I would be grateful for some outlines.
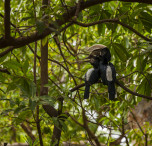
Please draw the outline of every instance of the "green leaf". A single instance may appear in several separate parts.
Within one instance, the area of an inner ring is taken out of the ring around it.
[[[141,18],[145,19],[146,21],[152,24],[152,15],[148,14],[150,13],[145,12],[141,12],[140,14]]]
[[[17,114],[23,110],[26,106],[25,105],[21,105],[15,109],[14,112],[16,114]]]
[[[105,24],[100,24],[96,25],[98,26],[98,34],[100,37],[101,33],[104,37],[105,32]]]
[[[31,17],[24,17],[20,20],[23,21],[25,21],[31,19]]]
[[[15,60],[12,59],[12,60],[7,61],[1,64],[3,65],[7,68],[14,69],[20,69],[22,66],[20,63]]]
[[[51,132],[51,131],[50,127],[45,127],[44,126],[43,131],[45,134],[50,134]]]
[[[143,58],[145,57],[143,56],[141,56],[137,58],[137,69],[142,72],[143,72],[146,67],[147,62],[148,58],[147,56],[144,60]]]
[[[31,101],[33,100],[29,99],[29,108],[33,111],[34,111],[37,105],[36,101]]]
[[[3,110],[0,114],[1,115],[8,115],[8,113],[13,111],[13,109],[7,109]]]
[[[126,61],[128,59],[129,55],[124,46],[121,45],[117,43],[115,43],[114,42],[113,47],[117,55],[121,61]]]
[[[127,36],[125,36],[124,39],[125,47],[128,48],[129,48],[129,40]]]
[[[7,92],[12,91],[10,90],[15,90],[16,88],[16,84],[12,82],[13,83],[9,83],[7,88]]]
[[[0,57],[0,63],[4,61],[7,57],[7,55],[6,55],[2,57]]]
[[[42,104],[50,104],[51,106],[55,106],[54,105],[56,101],[55,98],[52,97],[47,95],[44,95],[39,97],[40,99],[39,103]]]
[[[46,37],[42,39],[42,46],[45,46],[46,45],[48,41],[48,37]]]
[[[31,138],[32,137],[24,136],[26,137],[25,140],[28,144],[30,146],[34,146],[33,142]]]
[[[60,129],[59,124],[58,118],[56,117],[52,117],[53,122],[55,125],[56,126]]]
[[[23,65],[23,72],[26,74],[28,70],[29,64],[29,63],[28,59],[26,59]]]
[[[143,80],[137,88],[138,93],[143,94],[149,96],[151,96],[151,89],[150,80],[147,80],[145,77]],[[149,77],[151,77],[152,77],[150,74]],[[151,78],[147,78],[149,79]]]
[[[146,30],[150,33],[151,33],[152,25],[152,15],[151,15],[146,12],[141,12],[139,17],[141,20]]]
[[[18,118],[21,119],[26,120],[28,117],[29,119],[32,114],[30,110],[28,109],[25,110],[19,113]]]
[[[41,33],[45,30],[46,26],[45,28],[45,23],[42,21],[38,20],[37,22],[36,20],[36,27],[39,34],[43,34]]]
[[[61,120],[59,121],[62,126],[63,131],[66,132],[67,132],[68,129],[66,124],[64,123],[66,122],[64,122]]]
[[[83,13],[81,11],[78,15],[78,19],[79,21],[83,21]]]
[[[16,104],[14,100],[10,99],[10,107],[13,108]]]
[[[36,93],[36,88],[34,83],[28,79],[26,78],[19,78],[18,84],[15,85],[20,88],[24,96],[30,97],[34,97],[34,96]]]
[[[131,3],[127,2],[126,3],[122,3],[123,5],[121,8],[122,12],[124,13],[129,10],[130,10],[132,3],[130,2]]]
[[[34,142],[34,144],[32,141],[32,146],[37,146],[39,142],[39,141],[38,137]]]

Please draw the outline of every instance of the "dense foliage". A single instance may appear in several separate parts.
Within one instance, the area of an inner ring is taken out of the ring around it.
[[[87,0],[78,1],[72,0],[51,0],[48,7],[43,6],[41,0],[36,0],[32,2],[28,0],[12,0],[10,5],[11,9],[10,16],[11,28],[11,37],[6,45],[1,41],[6,40],[5,35],[4,12],[4,1],[0,3],[0,43],[5,45],[0,45],[0,102],[1,107],[0,112],[0,143],[9,142],[9,143],[20,142],[27,142],[31,145],[35,145],[39,143],[38,123],[40,123],[41,133],[44,145],[50,145],[54,132],[53,133],[54,126],[61,130],[60,144],[64,142],[73,142],[78,143],[82,141],[85,143],[98,145],[98,142],[107,145],[111,144],[122,145],[127,145],[134,140],[141,143],[145,143],[144,134],[140,128],[135,130],[128,130],[127,114],[142,99],[139,95],[144,95],[143,98],[151,98],[152,88],[152,37],[151,33],[152,29],[152,7],[151,3],[124,2],[118,1],[107,1],[95,3],[87,6]],[[121,83],[116,85],[117,89],[117,97],[116,101],[109,101],[107,91],[107,87],[100,83],[94,84],[91,89],[91,97],[87,100],[83,100],[84,88],[84,76],[87,70],[92,67],[86,59],[88,55],[87,48],[95,44],[103,44],[109,47],[112,57],[112,62],[115,66],[117,73],[117,80]],[[46,45],[48,42],[48,84],[44,85],[48,88],[48,95],[40,96],[41,82],[41,47]],[[52,117],[46,113],[42,106],[48,104],[60,114]],[[16,45],[14,40],[19,42],[26,37],[30,37],[32,33],[37,33],[41,38],[36,37],[30,42],[27,38],[27,42]],[[147,122],[147,129],[146,133],[150,138],[152,132]],[[63,13],[67,14],[67,21],[60,23],[63,19]],[[43,35],[45,30],[50,31],[49,35]],[[72,14],[74,8],[76,12]],[[57,138],[53,143],[57,143]],[[147,142],[152,143],[152,141]]]

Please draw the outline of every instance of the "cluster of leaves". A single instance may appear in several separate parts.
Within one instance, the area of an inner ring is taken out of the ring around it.
[[[0,100],[1,110],[0,131],[1,135],[0,142],[6,141],[11,142],[15,139],[10,139],[14,133],[12,131],[15,126],[16,141],[20,142],[24,142],[26,136],[19,124],[28,122],[35,133],[35,138],[38,135],[36,127],[35,113],[37,105],[49,104],[58,110],[60,104],[57,98],[61,96],[64,98],[63,113],[67,112],[79,122],[83,123],[81,102],[85,110],[88,121],[88,125],[93,134],[96,135],[101,143],[108,144],[124,133],[128,136],[130,142],[135,139],[140,142],[143,135],[139,130],[137,136],[136,131],[129,132],[124,128],[127,124],[127,114],[130,109],[142,99],[136,97],[117,87],[117,101],[113,102],[108,100],[107,87],[100,83],[92,86],[90,98],[86,101],[81,101],[83,98],[84,87],[80,88],[78,92],[71,93],[69,90],[77,85],[84,83],[84,75],[91,66],[85,59],[88,54],[86,48],[94,44],[104,44],[110,49],[112,56],[112,62],[115,66],[117,73],[117,79],[122,78],[122,83],[130,89],[144,95],[150,96],[152,92],[152,74],[151,69],[152,53],[152,45],[138,36],[129,29],[122,25],[114,23],[105,23],[83,28],[75,24],[67,28],[65,32],[58,34],[61,50],[57,46],[52,36],[48,36],[49,56],[48,64],[49,70],[49,83],[46,85],[49,89],[49,96],[39,96],[40,88],[40,60],[37,59],[36,69],[37,85],[34,84],[33,69],[34,64],[33,61],[34,55],[28,47],[24,47],[14,50],[10,53],[0,58],[0,62],[1,68],[7,68],[10,74],[0,72]],[[101,5],[97,5],[90,7],[84,11],[80,12],[78,16],[78,21],[85,23],[106,19],[110,19],[119,18],[123,24],[127,24],[145,36],[151,38],[152,22],[152,18],[151,11],[152,7],[145,4],[114,2],[108,2]],[[17,0],[19,1],[11,1],[11,21],[20,31],[22,35],[28,35],[32,32],[38,30],[41,34],[46,26],[48,27],[42,12],[41,0],[37,0],[34,4],[29,1]],[[41,107],[40,109],[41,127],[45,145],[49,145],[54,125],[60,128],[61,124],[63,129],[61,138],[61,142],[66,141],[71,141],[78,142],[82,139],[85,143],[89,138],[85,130],[69,117],[64,123],[63,120],[64,114],[57,117],[50,118]],[[67,11],[60,1],[52,0],[49,9],[45,9],[45,14],[49,16],[49,23],[57,19],[62,19],[60,15]],[[4,35],[4,27],[3,18],[0,18],[0,36]],[[66,0],[63,2],[70,7],[75,6],[75,1]],[[16,32],[16,28],[12,28],[12,36],[17,37],[21,36]],[[40,55],[40,41],[37,44],[37,55]],[[4,11],[3,3],[0,3],[0,10]],[[30,47],[35,48],[35,44],[33,42]],[[149,137],[151,137],[151,131],[149,130]],[[26,138],[29,143],[31,143],[30,139]],[[46,43],[44,38],[42,45]],[[37,17],[35,19],[35,9]],[[55,29],[54,33],[58,33]]]

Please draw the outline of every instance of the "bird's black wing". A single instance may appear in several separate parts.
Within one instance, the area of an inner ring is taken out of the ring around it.
[[[104,85],[107,85],[106,70],[107,66],[105,65],[101,62],[100,63],[100,67],[99,65],[101,79]]]
[[[114,100],[116,95],[115,83],[116,77],[116,71],[114,65],[112,63],[108,63],[110,64],[106,67],[109,67],[111,71],[111,74],[112,78],[109,82],[108,80],[108,88],[109,98],[110,100]]]

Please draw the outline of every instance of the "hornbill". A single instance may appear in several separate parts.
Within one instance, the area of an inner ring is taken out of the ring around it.
[[[89,98],[90,86],[95,83],[97,83],[98,79],[99,81],[100,75],[99,67],[97,68],[92,68],[87,71],[85,75],[85,86],[84,99],[88,99]]]
[[[103,84],[108,86],[108,92],[109,98],[110,100],[114,100],[115,96],[116,96],[115,83],[116,77],[116,73],[114,65],[112,63],[104,64],[103,65],[102,61],[100,61],[99,67],[101,79],[103,83]]]
[[[86,74],[85,75],[85,88],[84,99],[85,99],[89,98],[89,94],[90,86],[98,81],[101,76],[101,78],[102,80],[104,85],[108,85],[108,87],[109,99],[112,100],[115,98],[115,87],[114,83],[116,78],[116,73],[114,65],[111,63],[108,62],[111,60],[111,55],[109,49],[105,46],[100,44],[96,44],[96,45],[91,46],[88,50],[90,53],[88,57],[86,58],[89,58],[91,64],[94,68],[88,70]]]

